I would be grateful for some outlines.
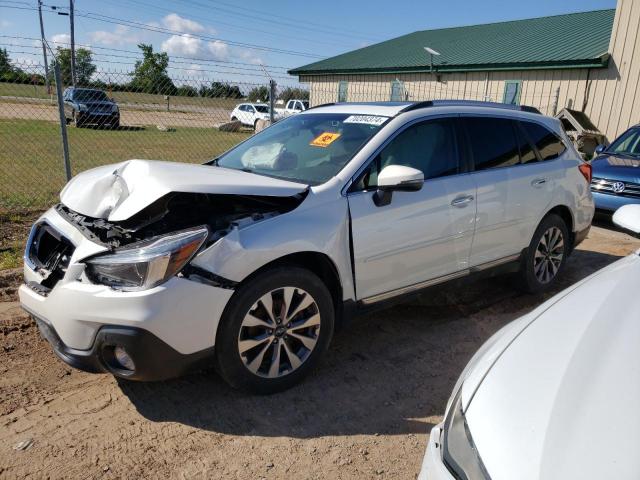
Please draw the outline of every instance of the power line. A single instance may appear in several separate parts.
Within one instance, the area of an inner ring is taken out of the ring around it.
[[[218,6],[217,9],[232,15],[244,18],[250,18],[271,24],[278,24],[303,30],[313,30],[334,35],[338,33],[339,35],[352,37],[369,40],[376,40],[372,37],[365,34],[359,34],[351,30],[352,33],[348,33],[338,30],[327,25],[312,22],[305,19],[296,19],[279,15],[269,12],[253,9],[249,9],[224,2],[211,0],[210,2],[219,5],[223,5],[229,8],[240,10],[240,12],[235,12]],[[183,0],[183,2],[197,6],[203,9],[210,10],[210,6],[198,2],[194,0]],[[274,17],[283,19],[284,21],[274,20]]]
[[[106,23],[120,25],[152,32],[183,36],[202,39],[208,41],[218,41],[223,42],[229,45],[241,47],[249,49],[276,53],[294,56],[300,56],[310,58],[321,58],[323,57],[307,52],[300,52],[292,50],[280,49],[253,44],[233,41],[207,35],[184,32],[161,27],[152,26],[141,23],[86,11],[82,11],[76,10],[76,15],[89,19]],[[8,6],[3,7],[8,8],[22,10],[37,10],[37,8],[31,7]]]
[[[170,61],[174,61],[174,59],[191,60],[200,62],[217,63],[235,65],[251,66],[260,71],[260,66],[252,63],[223,60],[218,60],[196,57],[190,57],[174,55],[170,55]],[[107,47],[97,46],[86,44],[76,44],[77,46],[87,48],[92,50],[95,49],[141,55],[141,52],[137,51]],[[26,37],[7,35],[0,35],[0,38],[8,38],[20,40],[39,40],[38,38],[32,37]],[[277,66],[265,64],[264,66],[273,70],[282,70],[287,71],[292,67]],[[13,46],[32,48],[36,48],[32,45],[28,45],[14,44]],[[69,42],[58,42],[55,44],[62,45],[69,45]]]
[[[315,44],[321,44],[331,46],[335,46],[344,47],[344,43],[321,40],[312,40],[308,37],[304,37],[285,34],[278,32],[264,30],[253,27],[248,27],[215,19],[215,25],[222,25],[241,30],[245,32],[250,31],[264,34],[278,38],[291,39],[298,41],[312,42]],[[121,1],[131,8],[135,3],[145,10],[153,9],[158,11],[179,14],[183,19],[194,21],[193,18],[189,18],[189,14],[187,14],[178,10],[166,8],[137,0],[108,0],[117,4]]]

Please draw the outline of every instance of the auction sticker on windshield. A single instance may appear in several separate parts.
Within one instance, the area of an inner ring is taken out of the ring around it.
[[[342,135],[339,133],[324,132],[314,139],[310,144],[310,145],[324,148],[327,147]]]
[[[383,124],[389,118],[383,116],[361,115],[351,115],[342,122],[345,123],[352,123],[365,124],[379,126]]]

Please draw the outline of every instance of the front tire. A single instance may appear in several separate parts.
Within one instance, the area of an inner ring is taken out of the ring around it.
[[[334,307],[331,295],[323,282],[313,272],[297,267],[280,267],[263,272],[238,289],[225,309],[217,336],[216,351],[218,371],[226,382],[236,388],[253,393],[268,394],[288,389],[300,381],[311,371],[328,348],[334,329]]]
[[[555,284],[565,265],[570,249],[570,235],[566,224],[562,218],[555,214],[549,214],[542,221],[536,230],[531,241],[530,245],[522,259],[521,274],[521,286],[524,291],[531,293],[538,293],[548,290]]]

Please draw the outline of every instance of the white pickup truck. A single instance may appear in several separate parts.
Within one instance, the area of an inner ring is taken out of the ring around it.
[[[293,115],[309,109],[309,100],[291,99],[286,104],[285,108],[275,108],[275,110],[281,117],[285,117]]]

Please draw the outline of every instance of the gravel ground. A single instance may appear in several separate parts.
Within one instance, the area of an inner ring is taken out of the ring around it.
[[[0,478],[178,478],[301,479],[350,478],[414,479],[419,470],[430,427],[441,421],[444,407],[457,376],[477,348],[500,327],[535,307],[552,294],[533,296],[513,292],[509,276],[472,283],[461,289],[440,289],[376,314],[355,320],[336,336],[325,361],[307,381],[288,392],[266,397],[252,397],[228,389],[212,371],[162,383],[132,383],[118,381],[107,375],[91,375],[73,370],[57,360],[29,317],[20,310],[13,291],[19,277],[14,270],[0,277],[1,298],[10,299],[0,304]],[[556,292],[640,247],[640,241],[624,234],[596,227],[571,259]]]

